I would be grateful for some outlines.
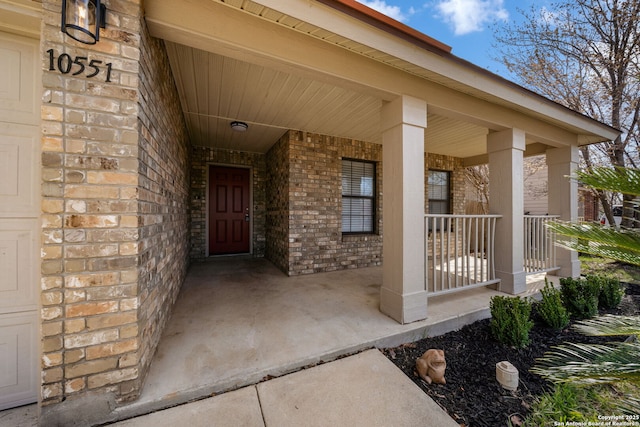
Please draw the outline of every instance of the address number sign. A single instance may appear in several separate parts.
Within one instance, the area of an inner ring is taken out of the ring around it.
[[[52,71],[58,70],[61,74],[67,74],[71,73],[72,76],[83,75],[88,78],[93,78],[98,76],[102,73],[105,74],[105,82],[111,82],[112,63],[103,63],[103,61],[94,59],[89,60],[89,57],[80,56],[76,56],[72,58],[69,54],[63,53],[56,57],[56,53],[53,48],[46,51],[49,55],[49,70]]]

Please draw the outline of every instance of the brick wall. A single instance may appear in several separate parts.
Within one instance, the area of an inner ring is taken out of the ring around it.
[[[187,263],[188,231],[188,193],[186,134],[162,45],[145,34],[139,1],[112,0],[107,2],[107,29],[102,31],[100,43],[90,46],[78,43],[60,33],[60,0],[43,0],[43,23],[41,51],[43,59],[42,154],[42,260],[41,264],[42,382],[42,425],[75,425],[77,413],[72,408],[81,408],[83,414],[100,418],[114,401],[136,396],[169,309],[182,280]],[[105,82],[105,67],[94,78],[49,70],[48,49],[53,49],[56,55],[82,56],[112,64],[111,82]]]
[[[290,192],[289,188],[290,180],[290,141],[291,135],[287,131],[267,153],[267,185],[266,189],[267,201],[266,236],[267,234],[265,257],[285,273],[289,272],[289,206]]]
[[[266,168],[266,158],[265,154],[224,150],[202,147],[194,147],[191,151],[191,178],[190,182],[191,192],[190,204],[191,212],[191,242],[190,255],[192,259],[204,259],[207,254],[207,187],[208,167],[212,164],[247,167],[251,168],[252,194],[252,224],[253,228],[252,241],[252,254],[257,257],[263,257],[265,253],[266,235],[266,196],[265,183],[267,179]]]
[[[266,154],[267,169],[266,202],[266,238],[265,257],[284,272],[289,272],[289,195],[290,172],[289,168],[290,160],[290,131],[282,136]]]
[[[140,55],[139,92],[139,153],[138,212],[139,226],[138,255],[139,266],[138,287],[139,360],[138,365],[139,375],[131,385],[120,385],[120,399],[137,397],[153,355],[185,277],[189,259],[189,230],[190,226],[189,209],[189,143],[182,111],[163,42],[149,36],[143,21]]]
[[[581,186],[578,193],[579,195],[579,216],[582,216],[584,221],[590,222],[595,221],[599,221],[600,215],[600,211],[599,207],[600,205],[598,197],[590,190]]]
[[[452,210],[453,214],[465,214],[465,180],[464,169],[462,159],[454,157],[428,153],[425,153],[425,164],[426,170],[430,170],[451,171],[451,178]],[[425,211],[428,212],[428,176],[425,172]]]
[[[267,154],[267,245],[266,256],[277,266],[290,275],[304,274],[367,266],[380,265],[382,244],[382,170],[381,166],[382,150],[380,145],[346,139],[289,130]],[[375,234],[343,236],[341,232],[341,161],[343,157],[377,162],[377,214],[378,226]]]

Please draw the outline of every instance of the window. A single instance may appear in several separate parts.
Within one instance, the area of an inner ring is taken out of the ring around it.
[[[373,233],[375,220],[375,164],[370,162],[351,160],[342,160],[342,233]]]
[[[451,214],[450,191],[450,172],[445,171],[429,170],[428,173],[428,206],[430,214]]]

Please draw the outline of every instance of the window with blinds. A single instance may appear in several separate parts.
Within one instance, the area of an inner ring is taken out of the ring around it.
[[[342,159],[342,233],[374,233],[375,215],[375,163],[362,161]]]
[[[451,214],[450,172],[446,171],[428,170],[428,209],[430,214]]]

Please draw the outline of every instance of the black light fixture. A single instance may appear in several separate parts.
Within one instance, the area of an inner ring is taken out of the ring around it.
[[[87,44],[95,44],[99,39],[99,32],[100,28],[105,28],[105,24],[106,6],[99,0],[62,0],[62,16],[61,31],[79,42]]]
[[[237,121],[232,121],[230,125],[233,130],[239,132],[243,132],[247,130],[248,128],[248,124],[243,122]]]

